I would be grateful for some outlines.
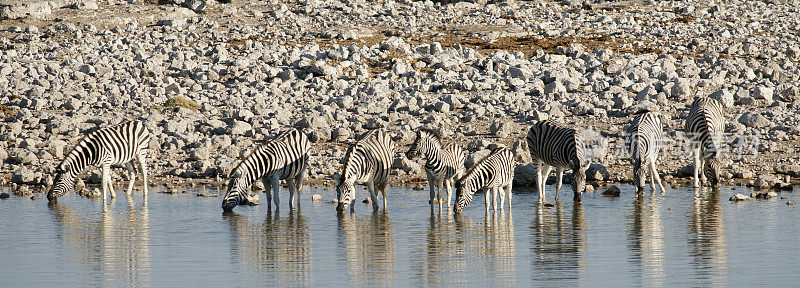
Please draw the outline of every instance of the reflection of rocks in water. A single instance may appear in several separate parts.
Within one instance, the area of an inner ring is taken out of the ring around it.
[[[99,284],[109,281],[113,283],[125,283],[129,286],[148,286],[150,282],[150,239],[149,214],[147,204],[138,205],[128,196],[129,207],[127,211],[121,211],[123,207],[115,207],[114,202],[103,206],[103,212],[83,212],[77,213],[67,205],[55,204],[49,204],[58,230],[56,233],[61,244],[67,251],[65,255],[72,257],[70,265],[79,267],[83,266],[87,273],[102,275],[94,278]],[[92,213],[99,213],[95,215],[85,216]]]
[[[278,210],[269,209],[265,220],[261,223],[251,222],[247,217],[232,212],[223,214],[225,219],[230,223],[232,242],[231,246],[232,262],[236,267],[249,273],[241,274],[253,277],[253,285],[263,285],[267,283],[274,285],[284,284],[305,286],[311,284],[312,257],[311,240],[307,224],[299,209],[291,209],[287,217],[281,218]]]
[[[666,275],[664,271],[664,229],[661,215],[659,205],[661,197],[651,195],[648,201],[644,195],[640,195],[635,198],[633,212],[631,216],[629,227],[629,250],[632,254],[631,259],[638,267],[637,275],[644,278],[641,286],[663,286]]]
[[[584,261],[581,257],[585,249],[585,219],[582,204],[578,203],[574,204],[571,215],[565,217],[563,208],[561,203],[557,202],[554,207],[546,207],[541,203],[536,203],[536,213],[532,226],[531,236],[532,242],[531,246],[532,252],[532,269],[531,273],[534,283],[541,283],[541,286],[552,286],[556,284],[560,286],[576,286],[578,283],[580,267],[584,265]]]
[[[339,251],[348,268],[347,272],[349,279],[348,285],[359,286],[371,286],[375,285],[386,286],[392,283],[393,273],[396,269],[395,264],[395,253],[394,232],[391,220],[385,211],[375,212],[368,216],[357,216],[353,213],[338,213],[338,220],[339,225],[337,242]],[[344,281],[342,278],[335,281]]]
[[[716,286],[725,286],[727,281],[726,276],[728,267],[727,260],[727,247],[718,190],[712,190],[703,192],[695,191],[695,196],[692,203],[692,208],[689,218],[689,234],[688,243],[690,247],[690,251],[692,270],[700,280],[705,281],[705,284]]]

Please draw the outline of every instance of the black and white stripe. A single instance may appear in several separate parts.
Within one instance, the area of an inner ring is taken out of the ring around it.
[[[454,143],[443,145],[441,136],[437,132],[422,127],[417,133],[416,138],[406,154],[410,160],[422,154],[426,160],[425,168],[428,180],[430,191],[430,203],[432,208],[436,196],[440,210],[442,207],[442,202],[446,202],[449,209],[452,193],[452,189],[456,180],[464,174],[464,163],[466,156],[464,152],[459,146]],[[442,185],[447,190],[446,201],[443,201],[441,193]]]
[[[295,192],[299,195],[303,180],[304,174],[307,164],[311,145],[306,135],[298,130],[292,129],[283,132],[267,143],[260,146],[233,169],[231,173],[226,195],[223,199],[222,204],[223,211],[230,211],[237,205],[249,203],[250,196],[248,192],[250,185],[261,178],[265,187],[265,191],[269,206],[274,199],[276,209],[280,207],[278,193],[280,188],[279,181],[286,180],[289,191],[289,208],[294,207]],[[273,193],[269,194],[272,188]]]
[[[497,211],[497,196],[500,195],[500,208],[503,209],[505,197],[508,196],[509,206],[509,210],[511,206],[511,193],[515,164],[513,152],[505,148],[496,148],[488,155],[472,166],[456,183],[456,203],[454,207],[454,213],[461,213],[466,206],[471,202],[474,194],[480,189],[484,189],[485,193],[485,208],[487,213],[489,210],[489,204],[491,199],[493,211]],[[490,193],[492,196],[490,200]]]
[[[714,99],[703,97],[695,100],[692,105],[686,120],[685,131],[690,143],[694,156],[694,187],[700,187],[698,180],[698,173],[702,178],[702,182],[710,184],[713,187],[718,187],[719,183],[719,170],[720,166],[719,157],[724,129],[725,120],[721,103]]]
[[[74,189],[74,183],[77,177],[90,165],[102,168],[102,182],[103,198],[105,203],[107,191],[110,191],[112,198],[116,196],[111,178],[111,165],[124,164],[127,169],[130,182],[126,193],[130,196],[135,180],[135,171],[133,161],[137,162],[143,177],[143,195],[147,197],[147,169],[145,163],[147,150],[150,138],[150,134],[141,121],[130,121],[119,125],[94,131],[84,136],[68,154],[57,168],[54,183],[47,196],[50,202],[55,202],[57,198]]]
[[[537,163],[537,185],[539,192],[539,201],[543,202],[545,198],[545,187],[547,176],[554,166],[558,177],[556,192],[556,201],[562,185],[563,172],[567,169],[572,169],[573,175],[572,185],[574,194],[573,201],[580,202],[586,179],[585,172],[589,165],[589,160],[585,157],[584,142],[575,129],[565,127],[552,121],[540,121],[531,127],[526,138],[530,154]]]
[[[634,168],[634,182],[637,188],[637,193],[643,192],[648,172],[651,178],[651,188],[656,191],[656,181],[662,193],[666,192],[656,169],[658,156],[663,140],[663,128],[660,113],[647,111],[637,115],[626,131],[625,143],[632,161]]]
[[[355,184],[361,184],[366,186],[369,191],[374,210],[378,210],[377,193],[376,189],[382,192],[384,208],[386,210],[386,188],[393,158],[394,152],[394,144],[389,134],[379,128],[366,133],[354,144],[350,146],[346,154],[339,183],[336,188],[338,201],[337,212],[344,212],[349,204],[352,213],[355,208],[350,204],[355,198]]]

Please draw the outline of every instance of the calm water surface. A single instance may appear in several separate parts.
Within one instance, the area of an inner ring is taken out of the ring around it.
[[[714,286],[795,286],[800,278],[800,224],[797,206],[786,206],[786,200],[800,201],[793,193],[782,193],[780,199],[733,203],[726,200],[735,193],[750,193],[743,187],[726,187],[717,192],[695,192],[688,189],[668,191],[667,195],[635,198],[631,187],[623,185],[623,198],[584,196],[584,204],[572,205],[570,191],[562,191],[562,202],[550,207],[535,204],[537,195],[528,191],[515,191],[512,210],[486,216],[481,195],[459,216],[429,211],[427,192],[396,188],[389,190],[389,212],[372,213],[371,205],[358,203],[354,214],[337,215],[334,204],[310,201],[311,195],[318,192],[326,200],[334,198],[335,191],[305,188],[300,209],[269,210],[266,205],[236,208],[232,214],[222,214],[219,198],[194,197],[195,191],[176,195],[151,193],[146,203],[138,192],[131,198],[119,197],[105,207],[100,201],[65,195],[56,206],[47,206],[46,201],[15,197],[0,200],[0,287],[101,286],[350,286],[441,286],[448,285],[573,287],[578,286]],[[359,189],[358,199],[366,198],[367,193]],[[284,190],[281,203],[289,201]]]

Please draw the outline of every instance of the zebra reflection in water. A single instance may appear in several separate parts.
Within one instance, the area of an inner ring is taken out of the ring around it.
[[[573,201],[571,218],[565,218],[564,211],[565,209],[560,202],[556,202],[554,207],[547,207],[541,202],[536,204],[536,213],[531,228],[532,270],[531,274],[533,283],[541,283],[542,287],[561,286],[571,287],[578,286],[579,272],[585,264],[583,257],[586,251],[585,218],[582,204]]]
[[[630,219],[628,238],[629,238],[629,250],[632,254],[631,259],[638,267],[637,276],[642,277],[640,286],[664,286],[664,282],[666,278],[664,263],[665,259],[664,227],[659,204],[662,198],[654,196],[651,192],[648,197],[643,193],[636,196],[633,203],[634,207]]]
[[[249,221],[248,217],[230,212],[222,215],[229,222],[231,233],[231,261],[234,267],[249,272],[241,275],[252,275],[253,279],[251,285],[263,285],[268,282],[269,286],[280,285],[293,285],[306,286],[311,284],[312,258],[311,237],[306,219],[302,215],[299,209],[290,209],[289,214],[281,219],[280,210],[268,208],[266,219],[262,222]]]
[[[61,242],[59,246],[65,248],[63,254],[60,258],[68,259],[70,265],[79,267],[87,273],[103,275],[92,279],[97,281],[96,285],[101,286],[107,283],[124,283],[132,287],[150,285],[150,274],[151,266],[149,212],[146,202],[138,204],[127,194],[128,211],[113,208],[116,201],[103,205],[103,212],[95,212],[75,211],[67,205],[55,203],[48,204],[56,226],[57,241]]]
[[[349,279],[348,285],[357,286],[387,286],[392,284],[393,276],[397,268],[395,259],[396,249],[393,224],[391,219],[384,210],[380,212],[374,212],[369,216],[357,216],[352,213],[338,213],[338,237],[337,242],[340,255],[339,260],[345,262]]]
[[[724,226],[721,203],[719,199],[719,191],[715,189],[709,189],[705,193],[696,188],[688,221],[689,235],[687,239],[690,249],[692,271],[698,279],[704,281],[704,285],[698,286],[728,286],[726,277],[728,268],[726,232]]]

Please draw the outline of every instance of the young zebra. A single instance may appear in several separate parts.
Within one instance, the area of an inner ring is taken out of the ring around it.
[[[537,163],[537,183],[540,203],[545,201],[545,189],[546,179],[553,167],[555,167],[557,175],[556,202],[558,198],[558,194],[562,186],[563,172],[568,168],[573,170],[573,201],[580,202],[586,179],[585,172],[589,165],[589,160],[585,157],[583,140],[574,129],[565,127],[551,121],[540,121],[531,127],[526,138],[530,154]]]
[[[652,190],[656,190],[656,181],[662,193],[666,192],[656,169],[657,160],[662,142],[663,131],[660,113],[645,111],[634,118],[633,122],[626,131],[626,136],[625,143],[632,161],[634,168],[634,182],[637,188],[637,194],[643,193],[648,171],[650,173]]]
[[[456,184],[456,203],[454,207],[454,212],[458,214],[471,202],[474,193],[483,188],[485,192],[485,208],[487,213],[489,212],[490,192],[492,196],[491,199],[493,211],[497,211],[497,196],[500,195],[500,209],[503,209],[505,197],[508,196],[509,210],[511,207],[511,193],[515,164],[513,152],[505,148],[496,148],[488,155],[480,160],[469,169],[464,176],[459,179]],[[505,196],[503,189],[505,186]]]
[[[275,208],[279,209],[279,200],[278,193],[280,188],[279,181],[286,180],[289,191],[289,208],[294,207],[295,197],[295,191],[299,195],[304,175],[304,171],[307,165],[311,145],[306,135],[298,130],[293,129],[283,132],[267,143],[260,146],[247,157],[238,163],[231,173],[226,195],[222,202],[223,211],[231,211],[235,206],[249,203],[250,196],[248,190],[251,184],[260,179],[264,182],[268,205],[271,205],[274,197]],[[272,188],[273,193],[269,194]]]
[[[433,207],[434,197],[438,197],[439,209],[441,210],[443,201],[441,193],[442,186],[444,186],[447,192],[446,199],[447,207],[450,208],[450,201],[452,194],[452,189],[456,180],[464,174],[464,163],[466,156],[462,149],[454,143],[443,145],[441,136],[435,131],[425,128],[421,128],[417,133],[416,138],[406,154],[407,158],[412,159],[422,154],[426,160],[425,168],[428,179],[430,191],[430,201],[431,207]]]
[[[56,202],[57,198],[74,189],[74,183],[77,177],[90,165],[102,167],[102,178],[103,202],[109,190],[112,198],[116,197],[111,177],[111,165],[124,164],[128,172],[129,183],[126,194],[131,194],[135,180],[134,160],[138,163],[143,179],[143,193],[145,198],[148,192],[147,179],[146,154],[150,138],[150,134],[142,122],[136,121],[130,121],[115,126],[97,130],[86,135],[71,150],[57,168],[54,183],[47,195],[49,202]]]
[[[718,159],[724,130],[724,118],[722,105],[716,100],[704,97],[696,99],[692,105],[685,124],[685,131],[690,143],[694,156],[694,178],[693,187],[699,188],[698,178],[698,174],[701,174],[703,184],[707,182],[714,188],[719,187],[719,173],[720,163]]]
[[[377,200],[377,189],[382,192],[384,209],[386,209],[386,188],[391,167],[394,151],[394,143],[388,134],[379,128],[366,133],[354,144],[350,146],[346,153],[343,166],[340,180],[336,188],[338,201],[337,212],[344,212],[355,198],[355,184],[364,184],[369,191],[374,210],[377,211],[379,207]],[[350,210],[354,213],[354,206],[350,205]]]

